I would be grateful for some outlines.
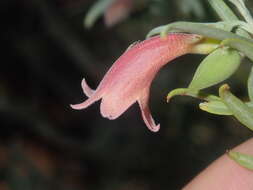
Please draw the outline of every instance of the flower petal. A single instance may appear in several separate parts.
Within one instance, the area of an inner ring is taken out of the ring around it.
[[[102,97],[102,100],[100,108],[101,115],[104,117],[112,120],[117,118],[124,112],[133,104],[135,103],[137,98],[132,94],[126,93],[128,94],[120,93],[116,93],[112,92]]]
[[[101,98],[97,98],[96,100],[96,96],[95,98],[94,96],[90,98],[83,102],[79,104],[73,104],[75,105],[71,104],[70,103],[71,108],[78,110],[85,109],[86,108]]]
[[[144,92],[141,97],[140,97],[138,101],[141,111],[143,119],[146,125],[151,131],[155,132],[159,131],[160,127],[160,124],[156,125],[150,111],[148,102],[149,100],[149,87],[147,88],[142,92]]]
[[[90,88],[87,83],[85,79],[84,77],[81,83],[82,88],[84,93],[87,97],[89,97],[88,99],[83,102],[79,104],[71,105],[73,104],[69,105],[72,107],[70,108],[76,109],[78,110],[87,108],[89,106],[93,103],[97,101],[101,98],[101,91],[98,90],[96,91]]]
[[[90,88],[85,79],[84,77],[81,83],[82,88],[84,93],[87,97],[89,97],[93,95],[95,91],[94,90]]]

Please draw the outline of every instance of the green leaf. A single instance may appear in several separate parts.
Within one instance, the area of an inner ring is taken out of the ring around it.
[[[249,24],[250,26],[251,24],[251,29],[253,29],[253,20],[251,15],[249,11],[245,5],[243,0],[228,0],[233,3],[244,18]]]
[[[218,115],[233,115],[232,111],[230,110],[229,109],[223,102],[219,100],[214,100],[216,101],[212,101],[204,102],[199,104],[200,109],[207,112]],[[253,112],[253,102],[246,102],[245,104],[249,107],[252,112]]]
[[[209,27],[206,29],[212,29],[214,28],[229,32],[233,30],[234,28],[238,27],[243,29],[247,31],[250,31],[248,24],[242,21],[223,21],[212,23],[199,23],[187,22],[183,22],[179,21],[181,22],[176,22],[166,25],[159,26],[153,29],[147,34],[146,38],[148,38],[154,35],[157,35],[165,31],[165,30],[169,30],[167,32],[181,32],[187,29],[183,26],[180,25],[184,25],[187,23],[189,30],[195,30],[192,28],[196,27],[199,27],[199,29],[203,27]],[[244,37],[249,37],[248,35]],[[225,36],[224,34],[224,38],[225,40]],[[179,28],[177,29],[174,28]]]
[[[209,26],[205,24],[190,22],[180,22],[182,21],[178,22],[171,23],[161,28],[163,29],[160,34],[162,38],[166,36],[168,32],[174,31],[181,32],[185,32],[190,33],[197,34],[210,38],[218,40],[224,40],[229,38],[234,39],[239,39],[242,41],[248,42],[252,42],[253,44],[253,40],[252,39],[241,36],[238,35],[231,32],[225,31],[221,29],[210,26]],[[148,37],[152,35],[153,35],[157,34],[151,31],[148,35]]]
[[[89,10],[87,14],[84,19],[84,24],[86,28],[91,28],[99,17],[105,12],[105,10],[116,0],[98,0]]]
[[[228,154],[229,157],[235,161],[240,165],[248,169],[253,170],[253,156],[252,156],[245,154],[237,152],[231,151],[229,151]]]
[[[246,56],[252,61],[253,61],[253,42],[248,40],[249,41],[236,38],[229,38],[224,40],[223,40],[220,45],[223,46],[228,46],[238,50]]]
[[[231,111],[238,121],[239,121],[244,125],[250,129],[253,130],[253,113],[251,109],[243,102],[235,96],[229,91],[229,87],[226,83],[225,85],[222,85],[219,90],[219,94],[222,100],[225,104]]]
[[[208,1],[213,8],[221,19],[225,21],[231,22],[235,22],[240,20],[239,19],[233,12],[225,3],[223,0],[208,0]],[[245,31],[251,31],[252,33],[251,29],[249,30],[243,31],[246,29],[244,28],[242,29],[240,28],[235,32],[239,35],[246,37],[250,37],[248,33]],[[251,28],[247,26],[247,30],[249,28]]]
[[[249,97],[252,102],[253,100],[253,66],[252,66],[249,76],[247,84]]]
[[[184,22],[178,21],[180,22],[176,22],[168,24],[161,33],[160,35],[163,37],[164,35],[165,37],[167,33],[172,30],[179,30],[182,32],[188,32],[190,33],[202,35],[206,37],[213,38],[219,40],[224,40],[228,38],[241,39],[239,40],[249,41],[253,42],[253,40],[251,39],[240,36],[231,32],[225,31],[221,29],[213,27],[213,26],[204,25],[200,23],[188,22]]]
[[[230,21],[239,20],[238,18],[229,7],[225,4],[223,0],[208,0],[209,3],[216,12],[221,19],[225,21]]]
[[[191,89],[196,90],[200,90],[214,85],[220,82],[221,82],[229,77],[236,71],[239,66],[241,62],[241,57],[239,53],[235,50],[227,48],[219,48],[206,57],[200,64],[196,71],[192,80],[188,88]]]

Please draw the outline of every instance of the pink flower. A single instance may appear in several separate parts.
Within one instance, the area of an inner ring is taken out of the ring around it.
[[[202,37],[194,34],[187,34],[173,33],[175,34],[170,34],[164,39],[157,36],[148,39],[134,45],[129,48],[119,57],[106,74],[96,90],[91,89],[83,78],[82,85],[83,91],[89,98],[82,103],[70,106],[74,109],[84,109],[102,98],[100,109],[102,116],[112,120],[117,118],[133,104],[137,101],[140,107],[143,119],[146,125],[151,131],[156,132],[160,129],[160,124],[156,125],[151,115],[148,102],[149,98],[149,93],[151,84],[157,72],[167,63],[175,58],[187,53],[194,53],[194,45],[201,41]]]

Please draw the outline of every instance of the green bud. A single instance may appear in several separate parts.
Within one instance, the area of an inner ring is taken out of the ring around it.
[[[238,51],[228,48],[219,48],[206,57],[200,64],[195,73],[193,79],[190,84],[188,88],[194,90],[198,90],[206,88],[214,85],[220,82],[221,82],[229,77],[236,71],[239,66],[241,62],[241,56],[238,52]]]

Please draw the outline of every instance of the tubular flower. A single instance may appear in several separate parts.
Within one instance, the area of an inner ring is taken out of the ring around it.
[[[175,58],[187,53],[195,53],[194,47],[203,39],[200,35],[191,34],[174,33],[169,35],[165,38],[161,38],[158,36],[153,37],[131,46],[117,59],[102,80],[96,90],[91,89],[83,78],[82,87],[83,91],[89,98],[82,103],[70,106],[73,108],[78,110],[86,108],[98,100],[102,99],[100,109],[102,116],[112,120],[117,118],[133,104],[136,102],[139,104],[144,122],[151,131],[156,132],[160,129],[160,124],[156,125],[151,115],[148,102],[151,83],[158,71],[167,63]]]

